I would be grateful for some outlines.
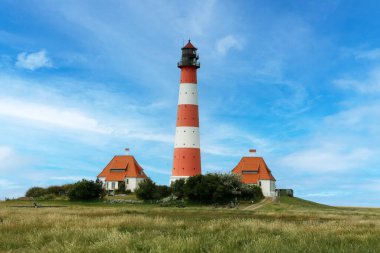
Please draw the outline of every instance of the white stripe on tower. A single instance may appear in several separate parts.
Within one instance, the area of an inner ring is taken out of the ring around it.
[[[186,104],[197,105],[198,105],[198,99],[197,88],[197,84],[193,83],[181,83],[180,86],[179,94],[178,105]]]

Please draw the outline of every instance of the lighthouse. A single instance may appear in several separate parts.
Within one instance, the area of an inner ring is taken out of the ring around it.
[[[200,140],[199,127],[198,99],[197,84],[197,69],[201,66],[198,61],[199,57],[197,53],[197,48],[189,41],[182,49],[182,55],[181,59],[178,63],[178,66],[181,70],[177,116],[174,149],[174,153],[171,182],[181,178],[188,178],[188,177],[201,174]]]

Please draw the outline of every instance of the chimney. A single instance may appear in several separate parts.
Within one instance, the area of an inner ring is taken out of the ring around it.
[[[126,155],[130,155],[129,154],[130,149],[129,148],[125,148]]]
[[[249,149],[249,156],[254,157],[256,153],[256,149]]]

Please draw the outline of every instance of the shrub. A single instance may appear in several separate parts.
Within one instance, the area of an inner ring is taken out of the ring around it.
[[[73,187],[73,184],[64,184],[66,185],[62,185],[62,187],[65,193],[63,194],[68,195],[69,190]]]
[[[47,194],[52,194],[56,196],[60,196],[65,195],[66,192],[64,188],[62,187],[64,186],[51,186],[47,188],[46,191]]]
[[[125,181],[119,181],[118,184],[118,189],[115,190],[115,193],[118,194],[125,194]]]
[[[179,179],[173,182],[172,181],[170,188],[171,188],[171,192],[179,199],[183,199],[185,196],[185,179]]]
[[[53,200],[54,199],[56,195],[52,194],[46,194],[37,198],[39,200]]]
[[[157,188],[157,192],[158,192],[160,197],[158,198],[162,199],[160,198],[165,198],[171,195],[171,188],[165,185],[160,185],[156,186]]]
[[[252,200],[256,202],[264,198],[262,191],[260,187],[256,185],[245,185],[243,184],[241,188],[241,199],[246,200]]]
[[[204,175],[199,175],[188,178],[185,183],[185,196],[191,201],[203,203],[217,203],[222,204],[226,203],[230,201],[235,201],[240,195],[240,191],[241,183],[239,179],[236,175],[228,174],[208,174]]]
[[[148,179],[145,179],[138,184],[138,188],[135,191],[136,195],[139,199],[146,200],[155,200],[160,199],[160,195],[158,191],[157,193],[157,186],[150,178],[146,178]]]
[[[84,179],[81,181],[76,182],[78,183],[73,184],[70,188],[68,192],[68,196],[70,200],[95,200],[103,197],[103,192],[102,185],[93,181]]]
[[[232,174],[213,174],[217,179],[218,183],[216,187],[212,196],[212,202],[214,203],[218,203],[222,204],[225,203],[232,201],[236,202],[238,198],[241,194],[241,188],[242,184],[240,180],[239,176]]]
[[[41,187],[33,187],[29,189],[28,190],[25,195],[26,197],[30,197],[37,198],[42,196],[46,194],[47,194],[47,190]]]

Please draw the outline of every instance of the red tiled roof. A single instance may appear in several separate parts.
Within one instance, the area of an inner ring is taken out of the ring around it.
[[[186,44],[182,49],[188,48],[186,49],[197,49],[190,41],[190,39],[187,44]]]
[[[106,182],[107,181],[123,181],[126,177],[143,178],[147,178],[146,174],[144,173],[143,169],[137,162],[133,156],[127,155],[123,155],[125,156],[114,156],[113,158],[98,176],[98,178],[101,177],[105,177]],[[125,171],[110,171],[114,169],[125,169]]]
[[[258,184],[259,179],[260,180],[275,180],[270,170],[262,157],[243,157],[238,164],[232,171],[232,173],[236,174],[241,175],[241,179],[243,183],[254,184]],[[257,174],[246,174],[242,172],[252,172],[257,170]]]

